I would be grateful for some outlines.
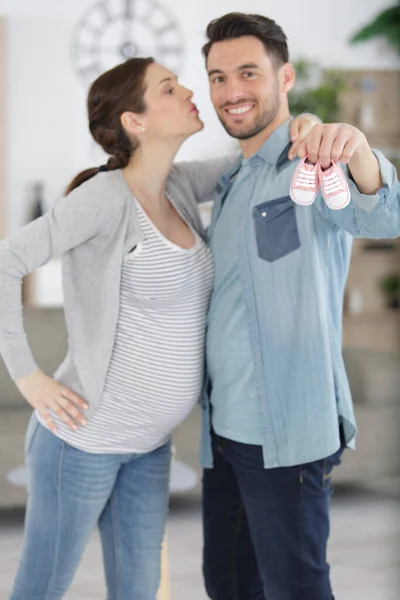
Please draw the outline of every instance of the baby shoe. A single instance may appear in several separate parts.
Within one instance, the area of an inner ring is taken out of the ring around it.
[[[319,187],[318,172],[318,163],[314,164],[310,163],[306,157],[300,160],[297,166],[293,176],[290,188],[290,196],[295,203],[304,206],[312,205],[317,195]]]
[[[335,162],[331,162],[331,166],[327,170],[322,170],[319,164],[318,174],[322,195],[329,208],[333,210],[339,210],[344,208],[350,203],[350,192],[347,181],[345,177],[342,169],[339,163]]]

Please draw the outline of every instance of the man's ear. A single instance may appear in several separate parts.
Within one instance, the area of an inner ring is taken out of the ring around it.
[[[295,83],[296,76],[294,66],[290,63],[285,63],[280,69],[280,82],[281,92],[288,93],[293,87]]]

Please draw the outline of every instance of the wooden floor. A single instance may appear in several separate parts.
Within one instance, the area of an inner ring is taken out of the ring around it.
[[[400,504],[398,499],[338,491],[333,498],[332,515],[332,532],[329,552],[334,589],[337,600],[399,600],[400,566]],[[168,524],[169,565],[172,600],[206,600],[201,577],[201,526],[199,496],[194,494],[173,499]],[[7,600],[17,566],[22,538],[22,513],[12,513],[2,512],[0,516],[0,600]],[[66,596],[66,600],[101,600],[105,598],[105,592],[98,536],[96,532],[90,541],[70,592]]]

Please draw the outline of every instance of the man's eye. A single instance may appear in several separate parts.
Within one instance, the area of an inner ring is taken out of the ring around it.
[[[218,76],[212,79],[212,83],[221,83],[223,82],[223,78],[222,76]]]
[[[248,71],[249,72],[244,72],[243,74],[245,78],[250,78],[256,75],[255,74],[255,73]]]

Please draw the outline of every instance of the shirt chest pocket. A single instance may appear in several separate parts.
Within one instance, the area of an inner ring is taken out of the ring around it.
[[[296,216],[295,206],[289,195],[271,201],[265,202],[258,205],[253,208],[253,218],[258,254],[261,259],[272,262],[282,258],[300,247],[300,240]]]

